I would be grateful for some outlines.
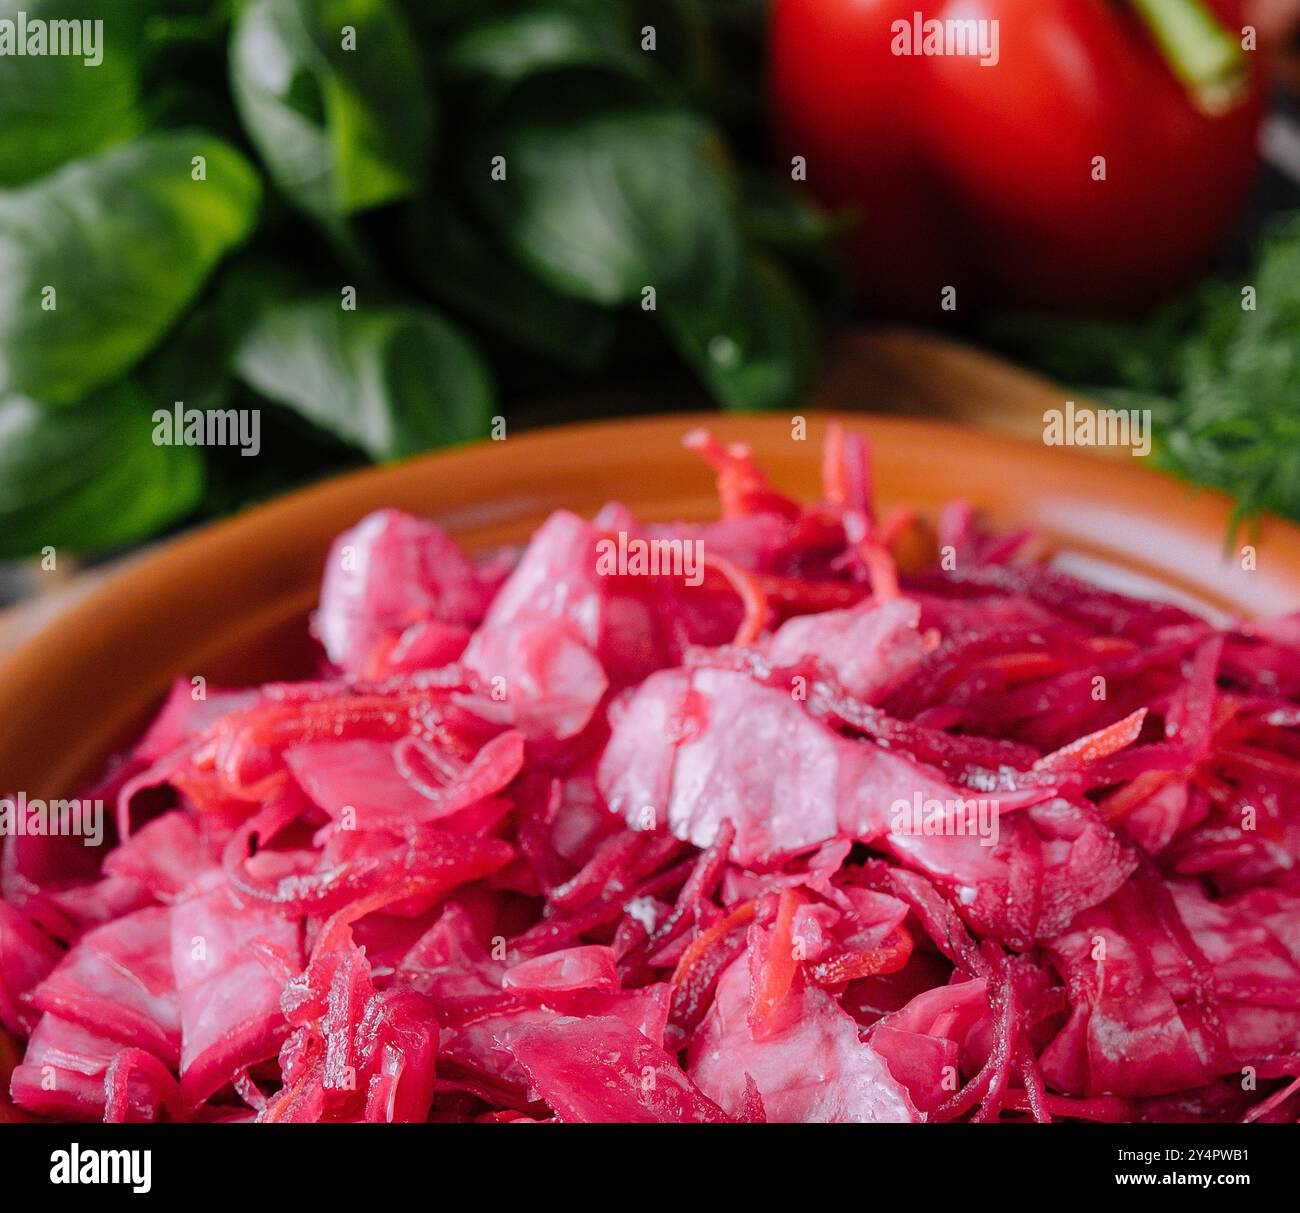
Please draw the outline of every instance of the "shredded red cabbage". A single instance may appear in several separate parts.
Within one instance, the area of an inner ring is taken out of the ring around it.
[[[318,679],[195,694],[181,681],[143,739],[89,795],[111,802],[117,835],[101,863],[69,838],[7,838],[0,917],[0,1119],[272,1121],[597,1121],[1292,1120],[1300,1116],[1300,615],[1218,629],[1182,609],[1094,587],[1030,556],[1029,535],[990,536],[961,502],[927,525],[907,510],[875,513],[867,443],[834,427],[824,453],[824,500],[804,507],[770,487],[745,450],[697,432],[686,441],[716,468],[722,518],[709,524],[644,523],[614,504],[591,521],[557,512],[519,553],[470,557],[434,524],[388,509],[365,518],[331,549],[314,627],[325,657]]]

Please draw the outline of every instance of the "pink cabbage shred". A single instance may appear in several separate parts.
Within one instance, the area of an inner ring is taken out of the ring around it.
[[[772,489],[744,449],[696,432],[686,442],[716,469],[722,516],[713,523],[650,524],[611,504],[592,521],[557,511],[521,551],[469,556],[433,522],[383,509],[337,539],[313,627],[324,653],[317,678],[234,691],[178,683],[147,733],[86,795],[106,800],[116,824],[105,857],[69,838],[9,837],[0,874],[0,1120],[823,1122],[1297,1120],[1300,1104],[1300,615],[1217,628],[1181,608],[1098,589],[1051,566],[1028,535],[992,536],[958,503],[927,524],[906,511],[874,512],[867,443],[832,427],[825,451],[823,500],[802,506]],[[602,569],[598,544],[699,553],[698,568]],[[997,834],[958,828],[982,802]]]

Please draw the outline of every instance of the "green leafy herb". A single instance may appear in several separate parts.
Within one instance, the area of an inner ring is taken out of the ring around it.
[[[401,237],[410,254],[409,273],[429,295],[464,314],[494,334],[558,362],[588,369],[596,365],[609,349],[615,326],[614,317],[607,311],[586,302],[556,293],[512,258],[486,228],[452,198],[445,194],[421,199],[405,208]]]
[[[723,297],[737,278],[743,255],[734,202],[734,185],[725,150],[710,124],[687,112],[649,107],[617,110],[574,120],[521,118],[502,133],[498,147],[506,179],[492,179],[487,155],[481,166],[480,195],[501,236],[524,262],[557,291],[609,307],[640,299],[649,286],[659,295]]]
[[[485,435],[490,421],[493,395],[488,373],[471,345],[451,326],[428,308],[373,306],[354,311],[343,311],[337,298],[323,297],[270,306],[251,326],[233,352],[233,369],[248,385],[379,460],[411,454],[429,447]]]
[[[1159,464],[1198,484],[1217,487],[1236,498],[1242,514],[1265,508],[1300,519],[1300,360],[1295,339],[1300,330],[1300,215],[1273,229],[1262,242],[1254,265],[1236,277],[1215,279],[1141,324],[1018,318],[998,324],[991,333],[1007,348],[1118,407],[1152,409]]]
[[[5,417],[0,516],[8,552],[52,542],[101,550],[370,458],[384,459],[484,434],[496,407],[493,383],[521,404],[520,418],[543,419],[542,395],[556,420],[591,411],[594,393],[687,366],[725,408],[791,407],[805,388],[816,343],[809,289],[827,313],[841,297],[823,250],[832,227],[766,170],[758,108],[762,0],[436,0],[115,0],[0,0],[2,15],[103,20],[102,63],[90,68],[73,56],[6,56],[0,76],[0,409]],[[181,401],[187,408],[260,409],[264,447],[258,459],[225,448],[158,448],[138,417]],[[357,310],[343,311],[339,291],[357,290]]]
[[[807,388],[816,358],[817,330],[815,317],[786,274],[769,259],[755,255],[749,260],[730,297],[703,307],[688,301],[674,302],[666,312],[668,327],[688,361],[727,407],[739,410],[779,407],[799,398]]]
[[[508,14],[471,26],[448,45],[439,58],[440,69],[451,79],[468,78],[507,87],[541,72],[578,68],[624,72],[635,77],[650,75],[652,62],[635,41],[624,5],[604,3],[574,7],[537,8]]]
[[[0,186],[11,186],[27,182],[77,157],[92,154],[139,132],[145,119],[139,105],[142,73],[134,0],[120,0],[113,19],[102,23],[103,42],[81,46],[82,55],[40,56],[6,55],[0,74]],[[31,21],[68,20],[80,40],[82,19],[102,18],[102,9],[88,0],[0,0],[0,20],[16,22],[21,12]]]
[[[46,545],[69,545],[84,551],[106,550],[139,541],[189,512],[200,498],[205,480],[202,453],[192,447],[154,445],[153,403],[130,381],[117,384],[72,408],[49,410],[21,396],[0,401],[0,556],[11,557],[34,552]]]
[[[0,193],[0,395],[24,394],[45,404],[69,404],[127,371],[168,331],[199,291],[220,259],[248,236],[257,215],[261,191],[255,174],[244,158],[223,142],[191,132],[153,136],[69,165],[23,188]]]
[[[400,9],[388,0],[252,0],[241,10],[233,33],[230,53],[232,88],[244,125],[277,184],[294,203],[319,219],[331,221],[411,195],[418,188],[429,159],[433,119],[432,97],[414,49],[414,37]]]

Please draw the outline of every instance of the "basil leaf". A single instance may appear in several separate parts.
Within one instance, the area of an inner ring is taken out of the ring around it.
[[[478,190],[486,211],[509,246],[524,263],[559,292],[608,306],[630,302],[652,286],[661,300],[667,295],[712,299],[726,296],[737,276],[742,255],[731,172],[721,142],[711,125],[684,111],[640,106],[567,119],[524,119],[501,133],[491,153],[505,156],[506,180],[491,181],[486,153]]]
[[[153,355],[141,363],[134,376],[144,392],[163,407],[182,400],[186,407],[202,410],[223,409],[229,406],[234,382],[227,367],[228,353],[219,314],[212,304],[206,303],[191,311]],[[241,456],[240,461],[246,468],[248,461]]]
[[[248,162],[225,143],[194,132],[153,136],[69,165],[23,188],[0,193],[0,397],[22,393],[49,405],[69,403],[122,374],[154,346],[194,298],[220,259],[250,233],[259,207],[260,186]],[[204,179],[194,180],[193,157],[203,157]]]
[[[559,362],[583,369],[593,369],[606,354],[613,338],[614,315],[580,300],[558,295],[521,266],[444,192],[408,205],[401,220],[401,238],[409,253],[409,274],[424,293],[516,344]]]
[[[751,256],[730,298],[721,307],[679,301],[663,312],[666,326],[676,345],[721,402],[729,409],[742,410],[795,406],[803,397],[816,364],[817,324],[808,303],[783,271],[767,258]]]
[[[325,223],[409,196],[418,188],[429,158],[433,125],[432,101],[411,30],[400,9],[388,0],[253,0],[241,9],[232,36],[230,55],[232,89],[243,125],[277,185],[295,205]]]
[[[109,550],[140,541],[187,514],[200,499],[204,480],[203,454],[193,447],[154,445],[153,403],[136,385],[124,380],[75,407],[49,410],[24,397],[12,396],[0,403],[0,558],[32,555],[47,544],[85,551]]]
[[[850,229],[852,222],[841,215],[834,215],[817,208],[787,182],[751,170],[742,179],[744,225],[747,235],[759,244],[778,251],[821,251],[832,238]]]
[[[536,8],[489,19],[473,25],[450,43],[439,59],[444,74],[451,78],[482,78],[504,88],[541,72],[578,68],[622,72],[637,77],[651,74],[651,57],[639,49],[638,35],[632,28],[624,7],[604,0],[598,5]]]
[[[111,18],[103,21],[103,8],[86,0],[0,0],[0,22],[11,23],[15,39],[54,19],[61,22],[60,48],[81,53],[29,55],[17,53],[17,46],[4,52],[0,74],[0,186],[14,186],[41,176],[69,160],[94,153],[135,135],[144,119],[138,107],[141,71],[138,30],[133,0],[120,0]]]
[[[410,306],[379,306],[344,312],[337,298],[321,297],[265,306],[235,345],[231,369],[255,391],[291,408],[314,423],[378,459],[396,458],[438,445],[486,435],[492,414],[493,392],[487,371],[473,347],[448,323],[430,309]]]

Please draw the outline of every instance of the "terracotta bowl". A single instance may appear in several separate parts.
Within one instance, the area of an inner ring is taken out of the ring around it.
[[[820,439],[830,415],[809,415],[806,440],[793,441],[789,417],[709,414],[605,422],[528,433],[332,479],[181,539],[113,581],[0,663],[0,792],[23,790],[33,797],[71,796],[114,750],[129,742],[177,675],[205,675],[211,684],[236,684],[306,673],[316,659],[305,629],[329,543],[337,533],[374,508],[390,505],[433,517],[471,549],[524,539],[550,510],[563,506],[590,516],[608,499],[622,499],[643,517],[702,519],[717,514],[711,472],[679,442],[692,425],[709,425],[722,439],[747,441],[777,487],[810,498],[818,489]],[[1230,505],[1214,493],[1191,495],[1185,486],[1132,462],[1119,463],[936,423],[846,414],[840,420],[867,433],[873,443],[877,495],[883,504],[909,504],[931,515],[954,496],[972,501],[997,527],[1034,526],[1063,561],[1102,581],[1192,602],[1213,613],[1270,614],[1300,606],[1300,529],[1266,518],[1246,541],[1255,547],[1255,570],[1243,571],[1237,548],[1225,549]]]

